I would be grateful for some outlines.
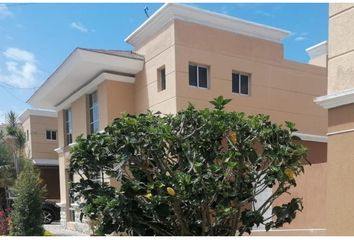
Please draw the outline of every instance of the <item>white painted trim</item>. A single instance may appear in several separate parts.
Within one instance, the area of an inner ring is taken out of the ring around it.
[[[59,160],[57,159],[32,159],[32,161],[34,165],[43,166],[59,166]]]
[[[18,120],[22,123],[26,120],[31,116],[36,116],[49,117],[56,118],[58,113],[52,110],[40,109],[26,109],[25,111],[21,113],[18,117]]]
[[[354,132],[354,129],[349,129],[345,130],[338,131],[327,133],[327,137],[328,136],[336,135],[344,133]]]
[[[151,16],[124,40],[137,48],[141,47],[145,42],[158,34],[160,30],[172,21],[176,19],[199,24],[214,28],[236,33],[262,39],[274,42],[279,43],[291,33],[289,32],[278,28],[243,20],[238,18],[209,11],[189,6],[173,3],[166,3]]]
[[[127,83],[132,83],[136,82],[134,77],[124,76],[116,74],[103,72],[101,74],[91,81],[86,85],[82,87],[77,91],[62,102],[59,105],[55,106],[56,111],[59,111],[66,108],[70,107],[71,103],[73,102],[80,97],[86,95],[84,94],[89,94],[95,91],[96,90],[98,85],[104,81],[107,80],[117,81]]]
[[[293,135],[298,137],[302,140],[304,141],[308,141],[319,142],[326,143],[328,139],[327,136],[317,135],[311,134],[307,134],[298,132],[294,132],[296,133],[293,133]]]
[[[53,150],[59,154],[64,152],[64,147],[59,147]]]
[[[322,55],[327,55],[328,48],[327,41],[323,41],[306,49],[306,51],[310,57],[312,59],[313,59]]]
[[[353,88],[345,90],[336,92],[323,96],[318,97],[314,99],[314,102],[322,107],[326,109],[329,109],[337,107],[348,104],[354,103],[354,88]]]

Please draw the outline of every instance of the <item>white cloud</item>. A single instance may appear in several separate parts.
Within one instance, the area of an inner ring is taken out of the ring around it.
[[[80,32],[84,32],[85,33],[89,32],[89,29],[81,23],[79,22],[72,22],[70,26],[72,27],[70,28],[73,28],[80,31]]]
[[[5,57],[6,57],[9,59],[15,60],[17,61],[34,62],[35,60],[34,55],[30,52],[16,48],[8,48],[4,53]]]
[[[293,34],[298,36],[293,40],[298,41],[303,41],[308,39],[308,33],[306,32],[299,34]]]
[[[8,8],[6,5],[7,4],[0,4],[0,19],[3,18],[4,18],[8,17],[12,15],[12,13]]]
[[[2,73],[0,76],[0,82],[8,84],[15,87],[23,88],[27,88],[34,87],[37,82],[37,75],[39,72],[35,58],[34,54],[25,50],[20,49],[16,48],[9,48],[3,53],[5,60],[6,71],[2,71]]]

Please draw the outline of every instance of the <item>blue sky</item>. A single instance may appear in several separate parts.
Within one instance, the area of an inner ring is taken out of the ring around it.
[[[144,11],[146,5],[151,16],[162,4],[154,3],[123,3],[101,4],[96,3],[78,4],[43,4],[0,4],[0,123],[4,120],[5,113],[12,109],[19,114],[29,106],[25,102],[33,93],[76,47],[131,50],[131,46],[125,43],[124,39],[146,19]],[[285,58],[292,60],[306,63],[308,59],[305,49],[328,38],[328,4],[324,3],[234,3],[192,3],[193,6],[288,30],[293,34],[284,40]]]

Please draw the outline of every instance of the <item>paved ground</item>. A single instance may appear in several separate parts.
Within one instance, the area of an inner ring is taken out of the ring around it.
[[[53,233],[55,237],[56,236],[89,236],[82,233],[65,229],[61,226],[59,222],[54,222],[50,224],[47,224],[43,225],[44,228],[49,231]]]

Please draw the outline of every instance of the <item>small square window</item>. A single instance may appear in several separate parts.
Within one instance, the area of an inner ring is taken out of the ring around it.
[[[189,66],[189,85],[192,86],[203,88],[208,88],[208,67],[199,65],[191,64]]]
[[[158,69],[158,91],[162,91],[166,89],[166,72],[165,67]]]
[[[249,95],[249,82],[250,74],[238,73],[232,73],[232,92],[237,94],[244,95]]]
[[[46,132],[46,139],[49,140],[56,140],[56,131],[48,130]]]

